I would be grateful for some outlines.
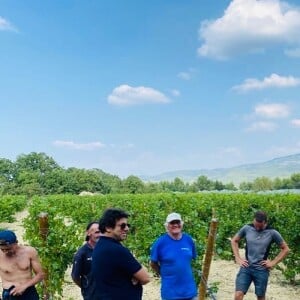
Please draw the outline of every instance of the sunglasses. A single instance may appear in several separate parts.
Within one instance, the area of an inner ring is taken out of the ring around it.
[[[126,225],[129,229],[131,225],[127,223],[122,223],[117,225],[118,226],[123,230],[126,228]]]
[[[181,221],[179,220],[174,220],[170,222],[169,223],[169,224],[174,225],[180,225],[181,223]]]

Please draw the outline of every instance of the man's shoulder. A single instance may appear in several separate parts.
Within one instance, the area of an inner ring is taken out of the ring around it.
[[[154,242],[155,243],[160,243],[168,239],[168,234],[166,233],[164,233],[160,235]]]
[[[77,250],[76,255],[81,254],[92,252],[92,250],[88,245],[86,242],[85,244],[84,244]]]
[[[26,245],[18,245],[18,248],[20,252],[25,252],[27,253],[36,254],[37,252],[36,248],[32,247],[34,246]]]
[[[191,240],[193,240],[192,236],[189,234],[184,232],[182,235],[184,238]]]
[[[94,252],[112,251],[117,251],[120,249],[126,248],[121,244],[121,243],[114,239],[109,237],[101,237],[99,241],[97,243],[94,249]]]
[[[240,230],[247,230],[245,231],[250,230],[255,230],[254,224],[252,223],[248,223],[250,224],[246,224],[242,226]]]

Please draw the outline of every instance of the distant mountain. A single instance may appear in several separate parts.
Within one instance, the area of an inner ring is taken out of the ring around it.
[[[229,168],[208,169],[192,170],[182,170],[167,172],[153,176],[139,176],[142,180],[147,182],[172,181],[177,177],[186,182],[190,182],[195,181],[198,177],[203,175],[212,180],[217,180],[226,183],[232,182],[237,185],[244,181],[249,182],[253,181],[255,178],[264,176],[273,179],[277,177],[282,178],[290,177],[294,173],[300,173],[300,152],[299,154],[291,155],[272,159],[272,160],[260,163],[248,164],[238,166]]]

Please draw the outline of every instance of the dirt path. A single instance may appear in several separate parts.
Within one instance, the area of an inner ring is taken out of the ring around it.
[[[209,278],[208,282],[218,282],[218,292],[216,296],[217,300],[233,300],[234,282],[236,273],[239,269],[232,261],[214,260],[211,266]],[[288,285],[282,276],[277,270],[271,271],[270,282],[268,288],[266,300],[287,300],[300,299],[300,286],[295,287]],[[19,243],[26,244],[23,239],[24,229],[22,223],[23,219],[27,216],[27,210],[16,214],[16,222],[12,223],[0,223],[0,228],[6,228],[15,231],[18,238]],[[63,297],[64,300],[81,300],[80,290],[72,281],[70,275],[70,267],[65,274],[65,280],[66,282],[64,286]],[[143,300],[160,300],[159,284],[159,280],[153,279],[150,283],[144,286],[144,293]],[[253,287],[251,285],[249,292],[244,298],[244,300],[256,300]]]

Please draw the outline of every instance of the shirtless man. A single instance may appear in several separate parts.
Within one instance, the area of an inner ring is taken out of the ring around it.
[[[32,246],[27,246],[19,245],[16,236],[14,232],[9,230],[0,231],[0,275],[2,282],[3,291],[2,296],[3,300],[7,299],[34,300],[38,300],[39,298],[38,294],[34,285],[43,280],[44,276],[41,264],[40,263],[37,251]]]

